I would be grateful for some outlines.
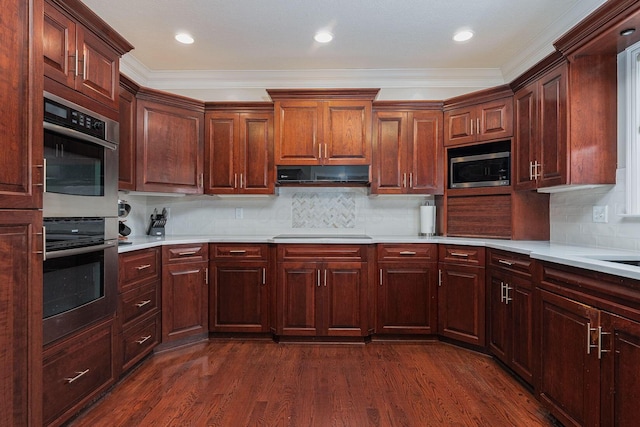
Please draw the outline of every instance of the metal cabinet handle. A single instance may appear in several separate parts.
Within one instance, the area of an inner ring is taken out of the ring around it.
[[[476,121],[476,132],[479,136],[481,133],[480,122],[480,118],[477,118]]]
[[[442,271],[443,270],[439,269],[438,276],[438,286],[441,287],[442,285]]]
[[[237,188],[237,173],[234,173],[234,185],[233,187],[234,189]]]
[[[474,135],[474,121],[476,120],[472,119],[471,118],[471,122],[470,124],[471,126],[471,130],[470,134],[473,135]]]
[[[467,258],[469,255],[470,254],[464,253],[451,252],[450,254],[451,256]]]
[[[151,267],[151,264],[144,264],[146,265],[141,265],[136,267],[137,270],[140,271]]]
[[[508,305],[512,300],[509,293],[513,288],[508,285],[510,284],[506,283],[505,284],[505,304]]]
[[[68,378],[64,378],[64,380],[68,383],[66,384],[70,384],[74,382],[89,372],[89,369],[87,369],[83,371],[76,371],[76,376]]]
[[[138,308],[140,308],[152,302],[150,301],[152,300],[145,300],[135,304]]]
[[[230,249],[229,254],[244,254],[248,251],[244,250],[231,250]]]
[[[240,189],[244,188],[243,179],[243,173],[241,173],[240,176]]]
[[[262,276],[262,285],[265,285],[266,283],[266,268],[263,267]]]
[[[318,158],[321,159],[322,157],[322,144],[318,144],[319,150]]]
[[[379,285],[382,286],[383,284],[383,269],[381,269],[383,268],[379,269]]]
[[[598,328],[598,359],[602,359],[602,353],[603,353],[611,352],[611,350],[606,350],[602,349],[602,335],[611,335],[611,333],[609,332],[602,332],[602,328],[600,325]]]
[[[413,173],[410,173],[409,176],[409,188],[413,188],[413,181],[412,177]]]
[[[403,177],[402,186],[404,188],[406,188],[407,176],[407,174],[405,173],[403,173]]]
[[[411,256],[416,255],[416,252],[414,251],[401,251],[399,254],[403,256]]]
[[[153,336],[149,335],[144,337],[143,337],[135,342],[139,344],[140,344],[140,345],[147,341],[148,340]]]
[[[500,259],[499,258],[498,263],[500,263],[508,266],[512,266],[514,264],[511,262],[506,260]]]
[[[317,286],[319,287],[321,286],[320,281],[320,269],[318,269],[317,272]]]
[[[324,285],[326,288],[327,284],[327,271],[325,268],[324,273]]]
[[[178,255],[181,256],[193,255],[197,254],[197,251],[186,251],[184,252],[179,252]]]
[[[505,297],[505,287],[504,282],[501,281],[501,303],[504,303]]]
[[[209,267],[205,268],[205,284],[208,285],[209,283],[209,268],[207,268]]]
[[[46,259],[46,228],[44,225],[42,228],[42,245],[43,250],[42,251],[43,257],[43,261],[47,260]]]

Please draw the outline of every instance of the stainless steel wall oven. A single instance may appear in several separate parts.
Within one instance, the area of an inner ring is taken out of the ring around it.
[[[118,123],[112,120],[49,93],[44,93],[44,135],[45,185],[43,203],[45,246],[45,258],[43,265],[43,339],[45,345],[114,313],[116,305],[118,260],[117,249],[118,222],[117,217]]]

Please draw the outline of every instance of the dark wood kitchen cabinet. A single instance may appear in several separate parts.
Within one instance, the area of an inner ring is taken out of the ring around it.
[[[74,0],[47,0],[44,4],[44,19],[43,34],[45,89],[83,105],[82,99],[75,96],[75,91],[104,105],[117,112],[119,99],[119,59],[125,53],[131,50],[132,46],[82,3]]]
[[[329,337],[362,337],[368,334],[368,252],[370,248],[365,245],[309,245],[280,244],[277,249],[277,317],[276,334],[284,336]]]
[[[502,86],[483,91],[450,99],[445,101],[444,112],[444,146],[451,146],[492,140],[509,139],[513,134],[513,93],[508,86]]]
[[[237,104],[216,104],[208,103],[206,107],[205,122],[205,194],[274,194],[273,128],[273,103]]]
[[[450,245],[439,245],[438,315],[438,332],[441,336],[481,347],[486,346],[485,321],[485,248],[477,247]]]
[[[204,103],[187,98],[141,87],[137,94],[136,173],[136,191],[196,194],[203,194],[204,176],[203,170],[204,140]]]
[[[442,137],[443,125],[443,116],[441,110],[442,104],[374,102],[373,135],[372,194],[442,194],[444,187],[444,151]]]
[[[44,424],[48,426],[58,426],[63,424],[82,408],[113,384],[116,379],[115,358],[115,346],[114,320],[111,318],[57,342],[45,348],[43,355],[43,414]]]
[[[276,165],[369,165],[371,161],[371,136],[372,102],[379,89],[301,90],[284,90],[267,90],[274,102],[275,122],[275,136],[274,141],[275,161]]]
[[[120,346],[118,350],[117,366],[121,373],[125,372],[148,354],[159,344],[161,337],[160,305],[161,287],[161,279],[160,248],[156,247],[123,253],[119,254],[119,263],[118,330]]]
[[[437,282],[438,278],[437,263],[438,250],[436,244],[378,244],[377,249],[378,282],[376,287],[377,291],[376,334],[392,334],[435,335],[437,331]]]
[[[136,190],[136,144],[137,122],[137,109],[136,94],[140,88],[138,85],[123,75],[120,75],[119,122],[119,137],[118,153],[119,163],[118,186],[118,190]]]
[[[617,156],[616,143],[616,112],[617,76],[615,56],[603,55],[587,55],[574,58],[569,62],[558,53],[550,56],[533,69],[511,84],[515,89],[515,150],[513,179],[516,190],[526,190],[567,185],[615,184],[615,175]]]
[[[270,298],[271,290],[274,285],[273,274],[270,261],[271,257],[271,248],[265,244],[211,244],[209,249],[210,255],[209,328],[210,332],[255,333],[261,333],[268,332],[270,327],[269,319]]]
[[[488,305],[487,311],[488,333],[488,350],[508,366],[524,380],[529,384],[533,386],[533,362],[534,358],[533,339],[533,302],[532,261],[530,256],[490,249],[488,255],[487,269]]]
[[[161,348],[166,348],[183,343],[205,339],[208,332],[208,243],[190,245],[186,244],[163,246],[162,251],[162,340]]]
[[[640,408],[637,403],[640,396],[640,374],[637,368],[640,364],[640,285],[639,281],[544,262],[541,267],[541,280],[535,294],[537,311],[536,322],[538,347],[536,391],[540,400],[547,409],[566,426],[635,425],[640,415]]]

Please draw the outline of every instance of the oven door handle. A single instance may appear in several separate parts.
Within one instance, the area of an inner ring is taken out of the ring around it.
[[[117,240],[108,240],[103,244],[84,247],[78,248],[67,249],[55,251],[50,251],[46,252],[46,259],[51,259],[63,257],[67,256],[71,256],[94,252],[99,251],[110,248],[117,248]]]
[[[66,136],[78,139],[84,141],[89,142],[100,145],[106,148],[113,150],[117,149],[118,144],[110,141],[100,139],[90,135],[85,134],[81,132],[58,125],[44,121],[43,123],[44,129]]]

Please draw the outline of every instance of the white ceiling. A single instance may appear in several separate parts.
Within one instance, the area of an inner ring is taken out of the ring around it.
[[[206,0],[83,0],[86,4],[136,47],[123,60],[122,70],[140,84],[200,98],[227,97],[233,92],[239,98],[256,97],[248,91],[270,87],[383,87],[414,98],[429,94],[461,93],[510,81],[553,50],[552,43],[568,29],[602,4],[603,0]],[[453,32],[463,28],[473,29],[475,36],[470,42],[458,43],[452,40]],[[329,29],[335,36],[333,42],[323,46],[312,39],[318,29]],[[196,40],[193,45],[182,45],[172,38],[177,31],[190,32]]]

